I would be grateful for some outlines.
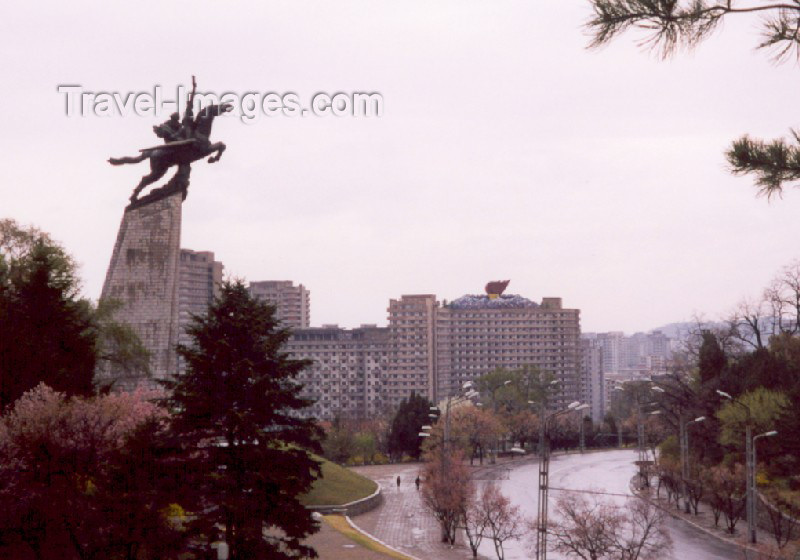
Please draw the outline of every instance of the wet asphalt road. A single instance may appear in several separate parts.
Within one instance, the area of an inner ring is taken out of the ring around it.
[[[616,450],[594,453],[554,456],[550,465],[550,487],[580,490],[588,490],[630,495],[629,483],[636,471],[635,465],[636,453],[630,450]],[[683,522],[669,518],[666,524],[673,540],[673,553],[664,556],[665,560],[733,560],[743,557],[739,550],[700,531]],[[538,494],[538,464],[534,463],[520,466],[511,470],[506,480],[497,480],[502,491],[515,505],[519,505],[526,517],[532,519],[536,517]],[[506,560],[520,560],[534,557],[530,543],[524,540],[506,543]],[[489,558],[495,557],[492,542],[483,542],[480,551]],[[558,491],[550,490],[549,515],[552,520]],[[568,558],[548,551],[548,560],[559,560]],[[619,503],[625,503],[625,497],[608,497]]]

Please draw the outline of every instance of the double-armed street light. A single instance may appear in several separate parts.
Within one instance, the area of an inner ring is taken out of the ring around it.
[[[460,403],[458,402],[473,401],[480,393],[474,389],[472,381],[466,381],[462,386],[459,395],[454,397],[451,395],[446,398],[446,402],[444,418],[444,424],[441,443],[441,458],[440,463],[442,480],[446,477],[447,469],[447,446],[449,442],[450,416],[452,402]],[[441,409],[437,406],[430,406],[429,418],[438,420],[441,416]],[[431,426],[423,426],[421,431],[418,435],[423,438],[430,437]],[[448,537],[446,530],[442,527],[442,540],[445,541]]]
[[[690,425],[702,422],[706,420],[706,416],[701,416],[686,422],[680,421],[680,442],[681,470],[681,486],[684,502],[684,512],[690,513],[690,502],[688,492],[687,481],[689,474],[689,433],[688,429]]]
[[[580,413],[579,418],[579,450],[582,455],[585,451],[585,440],[584,415]],[[589,404],[584,403],[572,409],[576,411],[581,411],[590,408]]]
[[[539,473],[539,495],[537,529],[535,555],[536,560],[546,560],[547,546],[547,526],[548,504],[549,472],[550,447],[549,436],[549,427],[553,420],[558,416],[582,409],[587,405],[583,405],[578,401],[574,401],[566,408],[548,415],[543,415],[541,419],[541,431]]]
[[[446,398],[444,430],[443,431],[443,454],[446,450],[446,446],[449,436],[450,418],[451,404],[468,401],[472,401],[481,394],[474,389],[472,381],[466,381],[461,388],[460,394],[456,396],[449,396]],[[438,419],[441,415],[441,409],[437,406],[431,406],[429,416],[432,419]],[[420,432],[419,437],[430,437],[430,432]],[[422,426],[423,431],[426,427],[430,430],[430,426]],[[482,403],[475,403],[479,405]]]
[[[541,458],[544,453],[544,449],[543,449],[545,433],[544,418],[545,420],[548,398],[548,393],[552,387],[553,388],[560,383],[560,379],[553,379],[548,383],[541,386],[542,394],[540,395],[539,406],[539,419],[540,421],[539,430],[538,454]],[[537,402],[529,400],[528,404],[533,405],[537,404]],[[541,376],[540,378],[540,384],[542,381]]]
[[[752,510],[753,519],[757,520],[758,500],[756,481],[757,461],[756,443],[759,438],[768,437],[772,437],[778,435],[778,431],[770,431],[759,434],[753,437],[752,446],[752,456],[753,470],[751,474],[752,478],[750,482],[750,487],[753,494],[751,498]],[[757,538],[755,528],[754,529],[751,542],[756,543]]]
[[[658,406],[657,402],[642,403],[641,399],[637,397],[637,440],[639,461],[642,462],[648,461],[648,456],[646,440],[646,429],[643,412],[645,412],[649,415],[656,415],[662,412],[659,410],[649,412],[641,410],[645,406]]]
[[[684,502],[684,512],[690,513],[690,504],[687,481],[689,476],[689,462],[690,458],[689,447],[689,426],[700,423],[706,420],[706,416],[700,416],[690,420],[684,421],[683,414],[679,412],[678,417],[680,462],[681,468],[681,492]],[[668,394],[663,388],[658,386],[653,386],[652,390],[659,393]]]
[[[715,391],[722,397],[744,408],[746,412],[745,435],[746,480],[746,514],[748,529],[748,541],[756,544],[755,490],[755,469],[753,451],[752,422],[752,417],[750,408],[739,400],[733,397],[729,393],[719,390]]]

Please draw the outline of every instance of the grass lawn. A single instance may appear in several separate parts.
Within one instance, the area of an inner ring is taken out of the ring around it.
[[[334,463],[322,459],[322,477],[316,480],[309,493],[301,497],[300,501],[305,505],[342,505],[371,495],[377,488],[377,484],[373,481]]]

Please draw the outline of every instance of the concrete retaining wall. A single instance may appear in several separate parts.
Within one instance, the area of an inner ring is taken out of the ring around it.
[[[785,524],[785,527],[795,527],[800,526],[800,521],[776,509],[766,498],[761,492],[758,492],[758,506],[757,510],[758,514],[757,519],[758,528],[772,533],[774,529],[768,510],[779,513]]]
[[[383,498],[379,484],[378,487],[373,494],[364,498],[342,505],[331,505],[307,506],[307,508],[324,515],[331,514],[341,514],[349,516],[355,516],[372,510],[382,504]]]

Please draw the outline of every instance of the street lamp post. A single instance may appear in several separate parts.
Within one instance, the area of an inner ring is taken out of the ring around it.
[[[746,410],[745,440],[746,474],[746,513],[748,529],[748,541],[751,543],[756,543],[756,539],[755,496],[755,469],[753,451],[752,425],[750,408],[739,400],[732,397],[729,393],[719,390],[715,391],[721,396],[742,407]]]
[[[701,416],[684,423],[680,418],[681,426],[680,431],[681,477],[681,485],[684,502],[684,511],[690,514],[690,505],[686,480],[687,481],[689,473],[689,435],[688,428],[691,424],[701,422],[705,420],[705,416]]]
[[[558,379],[551,380],[548,384],[544,384],[543,372],[540,376],[540,386],[541,392],[539,404],[539,418],[540,420],[539,431],[538,454],[541,459],[544,453],[544,443],[545,433],[544,420],[546,415],[550,389],[559,383]],[[528,401],[529,404],[535,404],[535,401]]]
[[[540,432],[542,436],[541,445],[541,451],[539,467],[539,495],[537,529],[535,555],[536,560],[546,560],[547,544],[547,526],[548,504],[550,447],[549,434],[549,425],[556,417],[573,411],[578,409],[582,406],[580,402],[574,401],[567,408],[541,418],[541,424],[543,427]]]
[[[480,394],[473,389],[473,384],[470,380],[462,385],[461,394],[456,397],[448,396],[446,400],[443,435],[441,445],[441,459],[440,463],[442,480],[446,478],[447,468],[446,464],[448,455],[447,452],[447,446],[449,441],[450,423],[450,413],[453,400],[457,402],[474,399]],[[442,414],[438,406],[431,406],[429,415],[431,418],[438,417]],[[423,426],[423,430],[419,435],[421,437],[429,437],[430,433],[424,430],[428,426]],[[448,536],[444,528],[442,530],[442,541],[446,541]]]
[[[640,399],[637,395],[636,402],[637,407],[636,409],[637,431],[637,440],[638,460],[641,466],[646,460],[646,455],[644,437],[644,425],[642,417],[642,404]]]
[[[645,426],[643,406],[658,406],[656,402],[643,403],[640,395],[636,397],[637,438],[638,458],[637,463],[639,467],[639,473],[643,486],[649,486],[648,464],[649,460],[646,439],[646,428]],[[658,410],[647,413],[650,415],[657,415],[662,411]]]
[[[642,408],[642,402],[638,397],[636,402],[637,406],[637,436],[638,456],[639,460],[642,464],[648,460],[645,432],[645,427]],[[658,404],[656,403],[646,403],[649,405]]]
[[[756,481],[757,459],[756,443],[759,438],[776,436],[778,432],[773,430],[754,436],[752,442],[752,460],[753,464],[752,479],[750,482],[750,487],[752,492],[751,501],[753,518],[757,521],[757,511],[758,501]],[[752,536],[752,543],[756,543],[756,534],[754,529]]]
[[[584,421],[584,415],[580,413],[579,418],[579,449],[581,454],[583,454],[585,450],[585,444]],[[576,411],[581,411],[590,408],[590,405],[584,403],[572,409]]]

